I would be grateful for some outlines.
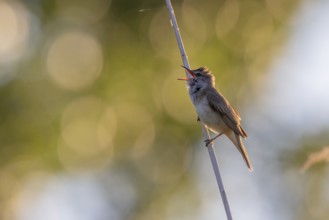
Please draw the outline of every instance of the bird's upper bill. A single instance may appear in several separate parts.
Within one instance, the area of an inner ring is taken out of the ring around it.
[[[184,78],[178,78],[178,80],[182,80],[186,81],[190,79],[188,78],[195,78],[195,75],[193,71],[184,66],[181,66],[186,69],[186,72],[192,77]]]

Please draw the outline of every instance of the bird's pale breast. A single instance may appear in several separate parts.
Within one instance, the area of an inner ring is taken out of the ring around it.
[[[229,129],[226,125],[219,113],[214,112],[210,106],[209,106],[207,98],[203,98],[194,103],[195,105],[196,111],[202,123],[204,123],[208,128],[214,132],[218,133],[223,132]]]

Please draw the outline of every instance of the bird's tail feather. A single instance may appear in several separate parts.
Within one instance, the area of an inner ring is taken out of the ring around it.
[[[247,167],[248,167],[249,171],[253,171],[253,168],[250,161],[248,154],[244,145],[242,141],[240,136],[234,132],[235,136],[231,135],[233,134],[227,135],[229,138],[234,144],[237,148],[241,154],[246,163]]]

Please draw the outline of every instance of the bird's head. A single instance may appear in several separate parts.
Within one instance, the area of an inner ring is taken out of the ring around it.
[[[190,77],[186,78],[179,78],[178,80],[186,80],[189,86],[198,85],[202,87],[207,86],[215,86],[215,77],[207,67],[201,67],[197,69],[193,70],[188,69],[187,67],[183,66],[183,68],[185,68]]]

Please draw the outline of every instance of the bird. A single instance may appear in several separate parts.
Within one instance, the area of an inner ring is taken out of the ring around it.
[[[187,82],[188,93],[198,115],[198,120],[205,125],[207,129],[217,134],[215,137],[205,140],[206,147],[223,134],[227,136],[239,151],[245,162],[249,170],[253,172],[253,167],[246,149],[241,139],[248,137],[246,130],[241,125],[241,118],[236,109],[232,107],[225,97],[215,88],[215,78],[211,71],[206,67],[202,67],[192,70],[184,66],[182,66],[191,77],[185,78],[180,78],[177,80],[183,80]]]

